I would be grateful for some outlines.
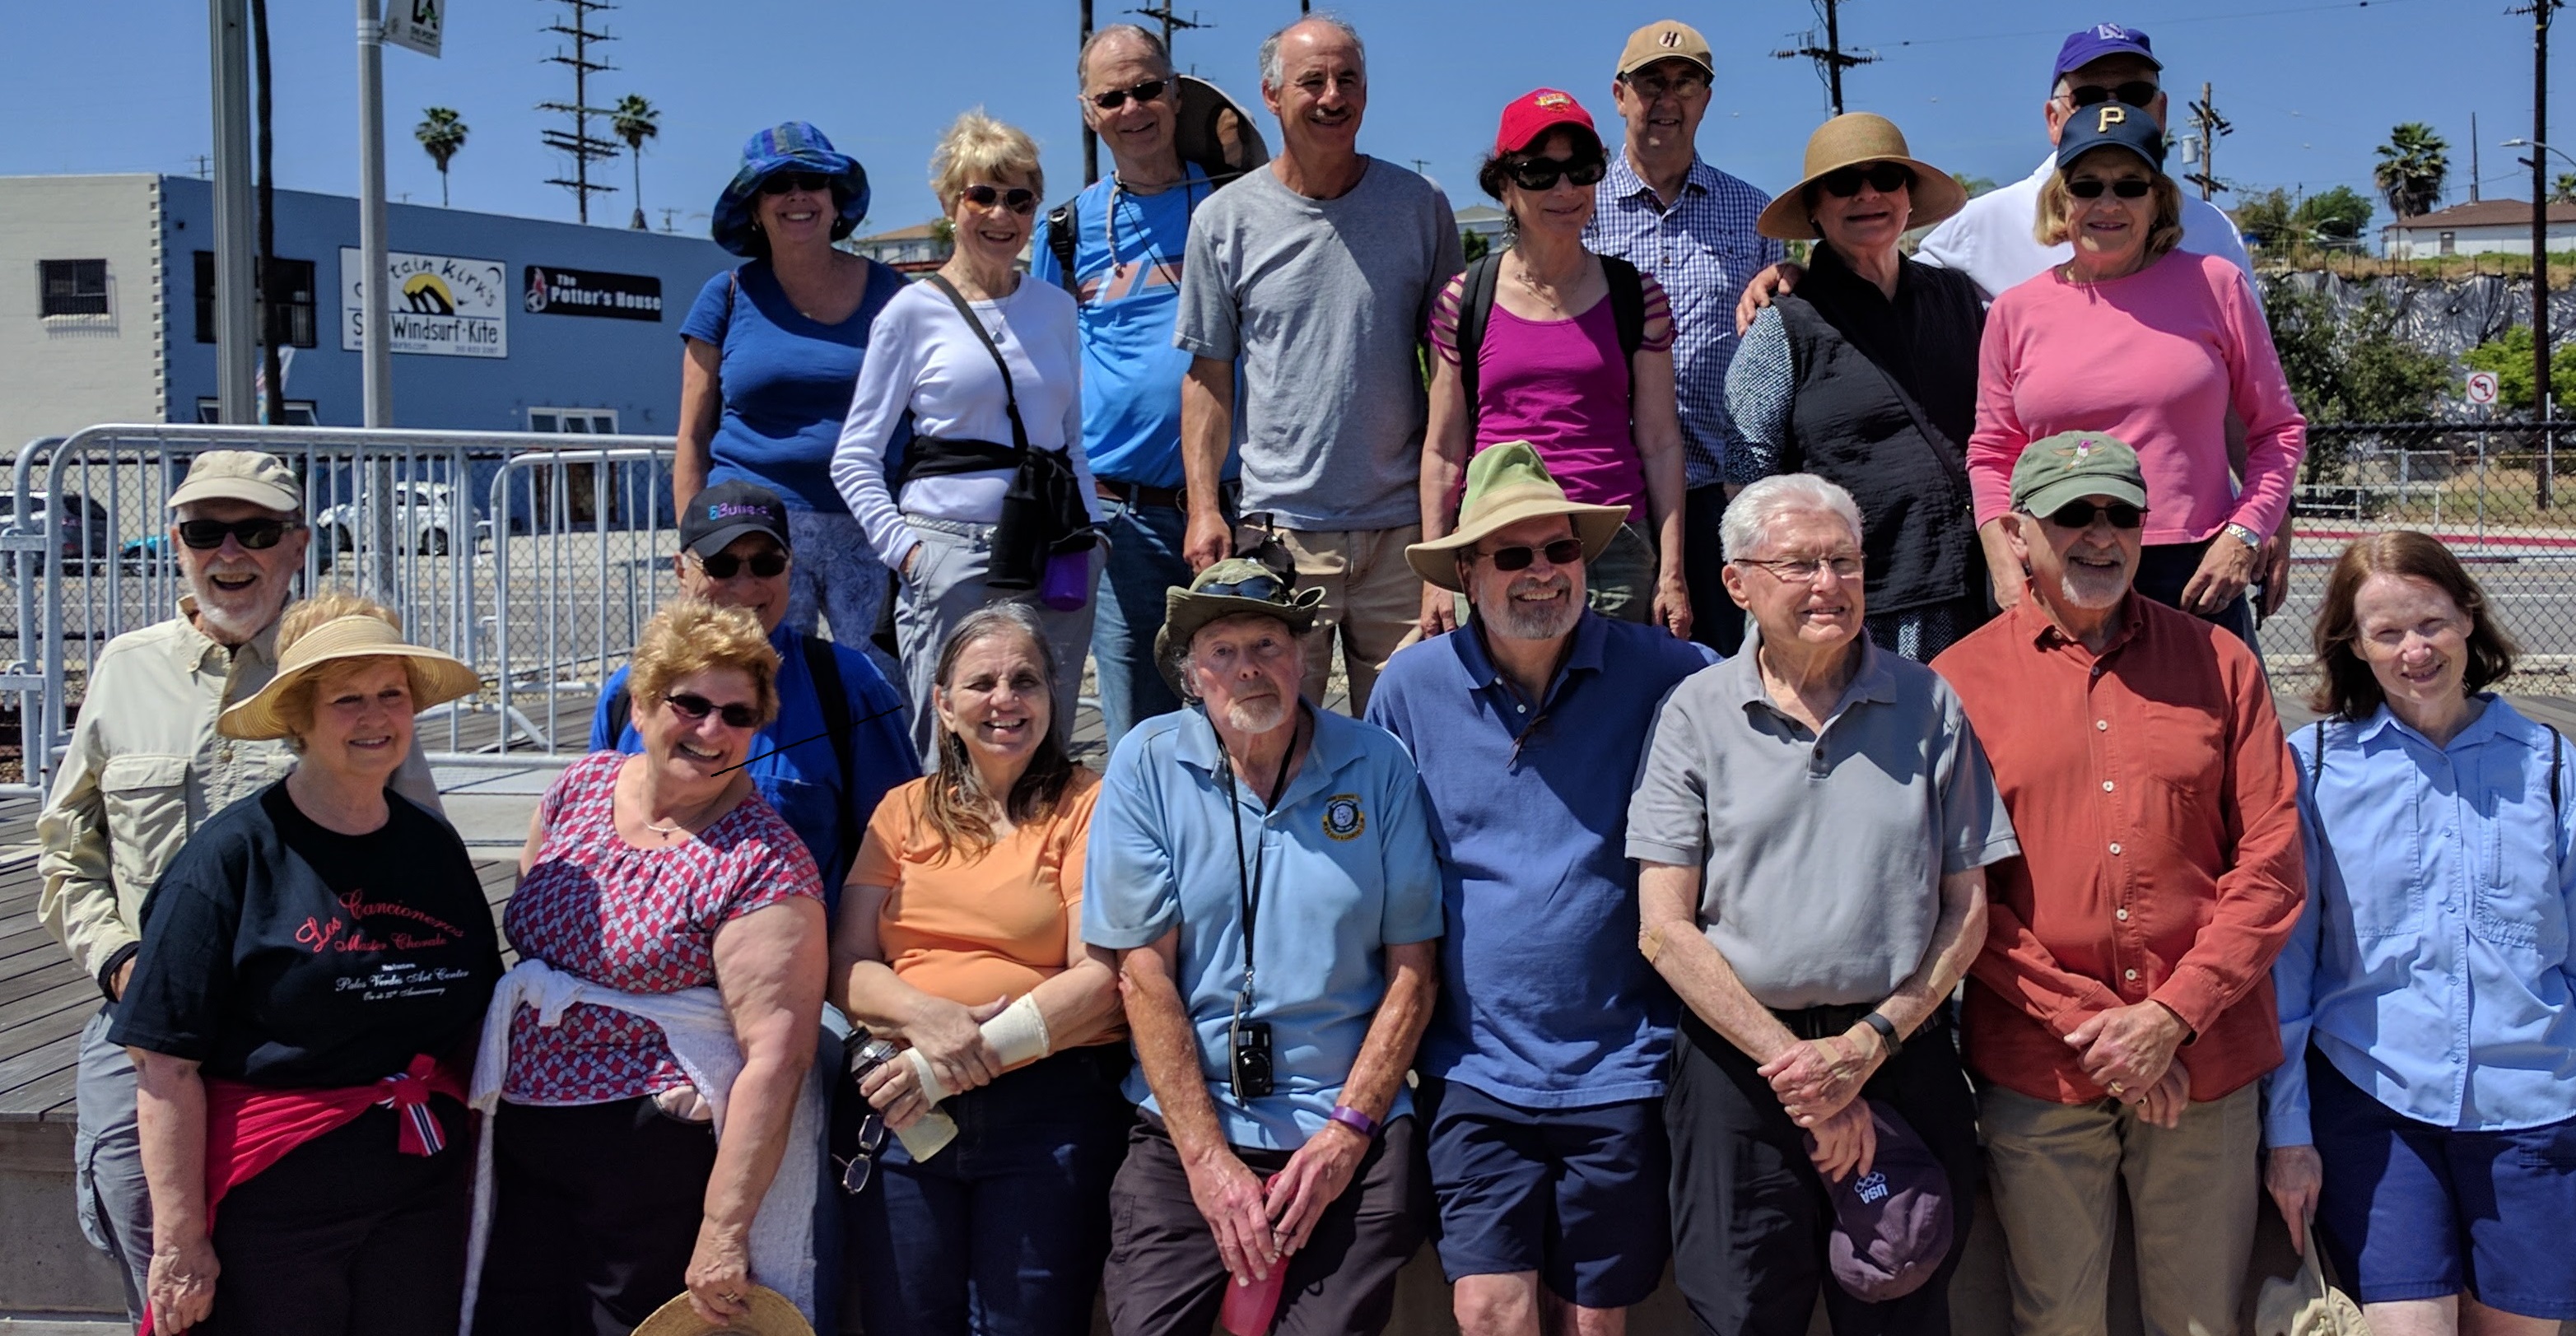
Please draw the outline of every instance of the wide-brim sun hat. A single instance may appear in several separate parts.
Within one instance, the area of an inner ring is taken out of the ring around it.
[[[375,658],[398,658],[409,668],[414,712],[473,694],[481,685],[475,669],[443,652],[405,642],[396,627],[373,615],[348,615],[328,621],[299,637],[280,657],[277,673],[258,693],[223,710],[216,729],[224,737],[248,740],[285,738],[309,721],[285,719],[280,708],[285,696],[299,682],[334,662]]]
[[[1407,561],[1424,580],[1446,590],[1464,592],[1455,558],[1487,535],[1525,520],[1557,515],[1567,516],[1583,545],[1585,562],[1599,558],[1630,516],[1630,507],[1572,502],[1548,472],[1533,445],[1516,440],[1489,447],[1470,462],[1458,529],[1441,538],[1407,546]]]
[[[685,1292],[673,1298],[635,1327],[633,1336],[815,1336],[814,1330],[790,1300],[775,1290],[757,1284],[750,1286],[747,1295],[748,1312],[732,1319],[729,1325],[719,1326],[697,1316]]]
[[[1166,594],[1166,621],[1155,637],[1155,661],[1168,682],[1186,698],[1188,694],[1178,667],[1198,631],[1223,618],[1247,614],[1272,617],[1284,622],[1293,636],[1302,637],[1311,629],[1316,611],[1327,594],[1321,587],[1295,588],[1294,578],[1252,558],[1236,557],[1214,563],[1194,577],[1189,588],[1169,587]],[[1247,585],[1272,589],[1276,595],[1266,599],[1237,591]]]
[[[1803,179],[1779,193],[1757,218],[1758,234],[1780,240],[1812,240],[1818,238],[1805,198],[1806,189],[1840,168],[1895,161],[1911,171],[1909,229],[1929,226],[1954,216],[1967,202],[1967,192],[1949,173],[1912,156],[1902,132],[1886,118],[1860,111],[1834,117],[1813,131],[1806,147]]]
[[[1199,166],[1213,184],[1223,184],[1269,162],[1270,154],[1251,113],[1209,80],[1192,75],[1177,75],[1178,108],[1175,126],[1175,148],[1182,161]],[[1226,142],[1223,121],[1230,112],[1234,122],[1232,143]]]
[[[792,121],[761,130],[745,142],[741,167],[720,195],[711,216],[710,235],[715,242],[732,254],[750,256],[758,253],[753,244],[760,184],[769,176],[788,169],[833,177],[832,191],[837,208],[837,220],[831,232],[835,240],[847,236],[868,213],[870,190],[866,173],[857,160],[835,150],[828,139],[810,123]]]

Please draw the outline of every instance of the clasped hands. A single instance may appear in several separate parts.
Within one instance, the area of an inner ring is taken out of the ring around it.
[[[1829,1181],[1869,1172],[1875,1157],[1875,1127],[1866,1102],[1856,1096],[1887,1056],[1886,1045],[1874,1029],[1858,1023],[1842,1035],[1794,1042],[1758,1068],[1792,1120],[1815,1140],[1809,1153],[1819,1173]]]
[[[1265,1182],[1222,1144],[1198,1158],[1184,1158],[1192,1198],[1215,1238],[1224,1265],[1238,1286],[1266,1280],[1272,1269],[1305,1246],[1325,1210],[1348,1188],[1372,1142],[1341,1123],[1328,1123],[1293,1152],[1287,1164]]]
[[[2178,1015],[2159,1002],[2147,1001],[2097,1012],[2070,1031],[2064,1041],[2077,1051],[2085,1074],[2121,1102],[2139,1107],[2141,1117],[2155,1126],[2176,1128],[2189,1101],[2189,1073],[2173,1056],[2190,1032]]]

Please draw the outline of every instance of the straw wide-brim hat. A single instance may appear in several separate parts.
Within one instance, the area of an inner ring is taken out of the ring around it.
[[[728,1326],[718,1326],[697,1316],[685,1291],[665,1304],[634,1329],[634,1336],[815,1336],[814,1330],[786,1296],[764,1286],[752,1285],[748,1292],[748,1313],[734,1318]]]
[[[1423,579],[1441,588],[1463,593],[1455,557],[1489,534],[1528,519],[1557,515],[1567,516],[1583,545],[1585,561],[1595,560],[1606,548],[1630,516],[1629,507],[1573,503],[1551,476],[1533,446],[1517,440],[1490,447],[1471,460],[1458,528],[1448,536],[1407,546],[1406,560]]]
[[[1814,131],[1806,147],[1803,179],[1777,195],[1758,217],[1757,230],[1762,236],[1785,240],[1810,240],[1818,238],[1804,198],[1806,189],[1823,177],[1843,167],[1886,161],[1901,163],[1913,172],[1907,228],[1925,227],[1953,216],[1968,202],[1965,189],[1945,171],[1911,156],[1904,136],[1892,122],[1873,113],[1857,112],[1834,117]]]
[[[225,709],[218,719],[218,733],[236,739],[274,739],[286,737],[309,723],[307,719],[287,719],[279,708],[286,694],[300,681],[336,661],[388,657],[404,659],[410,672],[415,712],[475,693],[480,679],[472,667],[440,651],[406,643],[397,629],[374,615],[348,615],[328,621],[299,637],[281,656],[276,675],[256,694]]]

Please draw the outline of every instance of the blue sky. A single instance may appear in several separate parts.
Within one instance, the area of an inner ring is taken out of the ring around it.
[[[2210,80],[2237,132],[2219,144],[2218,174],[2246,188],[2368,186],[2373,151],[2397,120],[2427,120],[2453,143],[2452,203],[2467,199],[2471,113],[2478,115],[2486,196],[2528,198],[2528,176],[2496,142],[2530,131],[2530,25],[2499,0],[2123,0],[2095,15],[2039,0],[1845,0],[1843,41],[1883,58],[1846,76],[1847,105],[1894,118],[1919,156],[1949,169],[2006,180],[2028,173],[2045,147],[2038,112],[2057,42],[2076,23],[2109,18],[2148,30],[2176,90]],[[1070,0],[890,4],[877,0],[633,0],[599,17],[616,71],[593,77],[594,105],[637,91],[662,107],[662,134],[643,157],[643,200],[657,229],[670,206],[680,229],[699,232],[750,131],[786,118],[810,119],[867,165],[876,186],[870,231],[922,221],[936,211],[925,181],[928,149],[954,114],[975,104],[1029,129],[1044,145],[1051,198],[1081,180],[1072,70],[1078,7]],[[1419,159],[1461,205],[1477,201],[1471,175],[1503,103],[1536,85],[1564,86],[1607,122],[1609,69],[1628,30],[1668,14],[1696,24],[1716,47],[1720,80],[1699,147],[1708,159],[1770,191],[1795,180],[1806,135],[1826,114],[1823,87],[1808,62],[1770,57],[1818,22],[1805,0],[1737,0],[1720,6],[1515,0],[1347,0],[1336,7],[1369,41],[1373,92],[1362,147],[1400,163]],[[194,173],[210,142],[204,0],[0,0],[0,174],[131,171]],[[472,131],[451,172],[456,207],[570,220],[571,194],[543,183],[564,165],[538,139],[557,120],[533,104],[570,97],[569,72],[541,61],[560,41],[541,30],[562,12],[551,0],[452,0],[444,59],[386,51],[389,191],[434,205],[438,176],[410,134],[425,105],[455,106]],[[356,184],[354,6],[343,0],[270,0],[276,79],[276,169],[281,187],[348,194]],[[1258,40],[1296,14],[1295,0],[1203,0],[1196,12],[1214,28],[1179,36],[1178,61],[1250,100]],[[592,220],[623,224],[632,206],[628,163],[604,167],[618,193],[593,202]],[[2555,135],[2576,150],[2576,95],[2552,97]],[[2561,51],[2576,45],[2573,23],[2557,34]],[[2576,77],[2558,60],[2554,90]],[[1102,23],[1121,0],[1096,0]]]

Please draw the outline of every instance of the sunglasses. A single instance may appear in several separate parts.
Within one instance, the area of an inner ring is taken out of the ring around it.
[[[1264,602],[1283,602],[1291,587],[1284,581],[1271,575],[1260,575],[1238,581],[1209,584],[1196,589],[1194,593],[1205,596],[1242,598]]]
[[[1141,103],[1159,100],[1168,85],[1168,80],[1157,78],[1143,81],[1124,89],[1112,88],[1089,96],[1089,102],[1103,110],[1117,111],[1131,97]]]
[[[1856,196],[1864,183],[1881,194],[1888,194],[1911,184],[1912,171],[1899,163],[1881,162],[1839,168],[1818,179],[1818,185],[1826,193],[1838,198],[1849,198]]]
[[[700,567],[709,578],[720,581],[732,579],[746,564],[754,577],[764,579],[776,578],[788,569],[790,557],[782,551],[764,551],[746,559],[726,552],[697,558]]]
[[[752,706],[737,702],[731,702],[720,705],[694,693],[667,693],[663,698],[673,709],[691,721],[703,721],[712,713],[719,714],[725,726],[740,730],[751,730],[758,727],[757,714]]]
[[[243,549],[262,550],[274,547],[289,530],[301,526],[277,519],[256,518],[236,521],[201,519],[181,521],[176,525],[181,541],[190,549],[211,550],[221,548],[227,536],[237,538]]]
[[[2147,196],[2153,188],[2153,182],[2145,179],[2127,178],[2107,182],[2098,178],[2086,177],[2070,179],[2065,186],[2071,196],[2087,200],[2101,197],[2107,191],[2121,199],[2133,200]]]
[[[761,195],[780,196],[799,191],[818,194],[828,193],[834,178],[816,173],[794,172],[777,172],[763,179],[758,187]]]
[[[1606,175],[1606,159],[1599,157],[1568,159],[1541,156],[1515,160],[1505,167],[1506,175],[1522,189],[1536,192],[1551,189],[1562,178],[1577,186],[1587,187],[1597,184]]]
[[[2097,516],[2106,519],[2113,528],[2123,530],[2137,529],[2143,524],[2144,510],[2126,502],[2107,502],[2075,501],[2059,508],[2047,515],[2048,523],[2058,527],[2073,530],[2089,529]]]
[[[2142,109],[2148,107],[2161,92],[2159,85],[2151,81],[2128,81],[2112,87],[2089,85],[2072,87],[2064,97],[2076,108],[2096,106],[2115,99],[2126,105]]]
[[[1580,563],[1583,557],[1583,542],[1578,538],[1565,538],[1552,541],[1540,547],[1520,546],[1505,547],[1481,554],[1490,559],[1498,571],[1514,572],[1531,567],[1537,555],[1543,554],[1553,566],[1572,566]]]
[[[1005,190],[988,184],[978,183],[963,187],[960,197],[977,208],[989,208],[998,201],[1011,212],[1024,215],[1033,213],[1037,203],[1037,194],[1027,187],[1012,187]]]

